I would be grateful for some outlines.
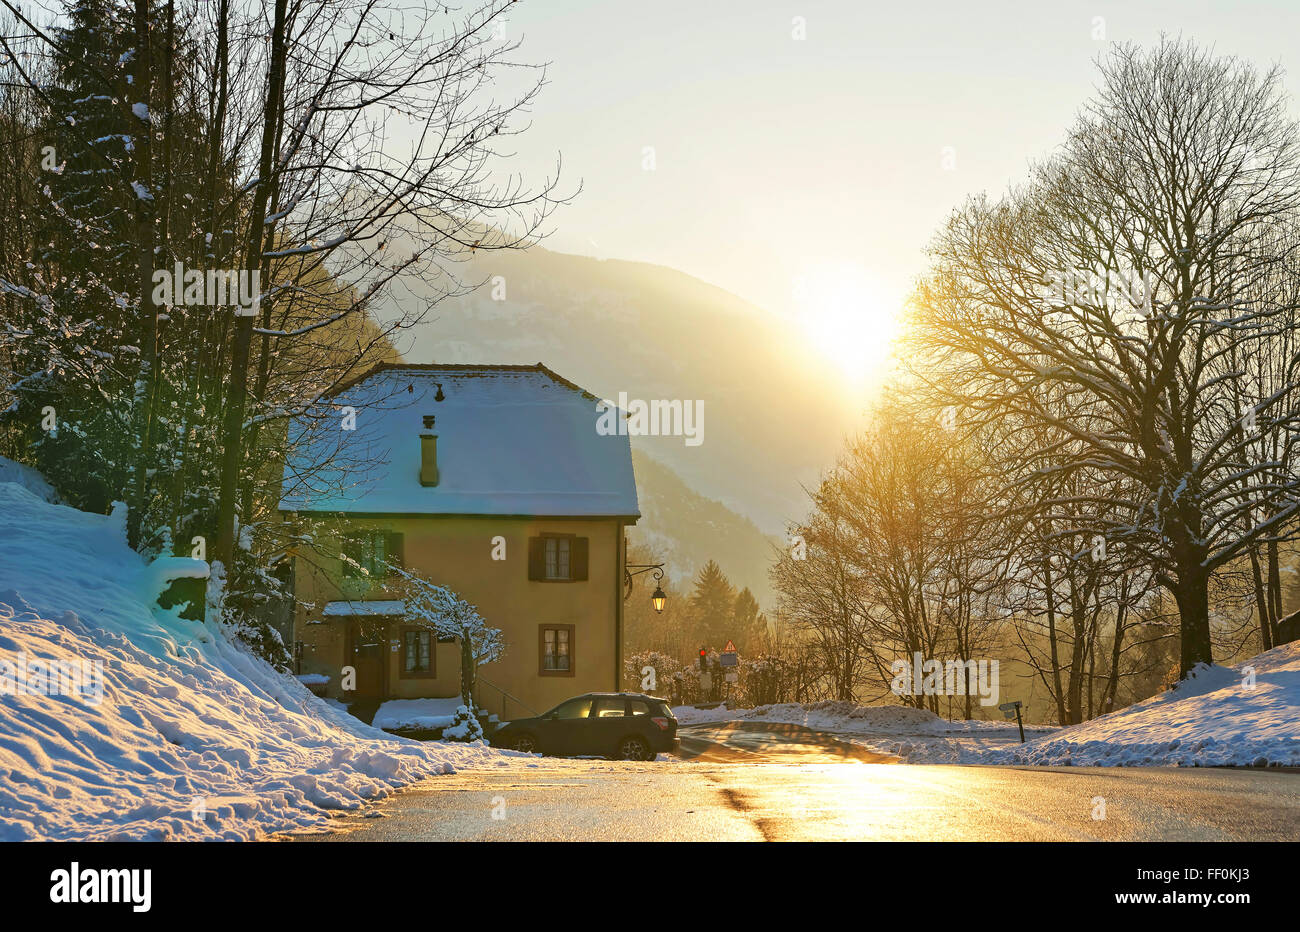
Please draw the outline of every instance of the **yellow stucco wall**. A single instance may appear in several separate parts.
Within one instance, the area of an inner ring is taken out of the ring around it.
[[[623,524],[616,519],[578,520],[417,517],[337,519],[338,532],[378,530],[403,534],[403,563],[474,604],[489,624],[502,629],[508,647],[502,660],[479,668],[480,680],[490,681],[539,713],[577,693],[620,688],[616,679],[621,660],[616,633],[622,594]],[[340,698],[341,670],[345,662],[346,624],[343,618],[322,618],[324,603],[351,597],[354,601],[396,598],[398,593],[377,586],[360,596],[342,591],[340,562],[314,550],[298,554],[295,569],[295,638],[304,642],[302,672],[329,676],[328,695]],[[459,694],[459,652],[456,643],[438,644],[435,678],[401,678],[397,625],[386,630],[387,694],[389,698],[451,697]],[[544,533],[572,534],[589,538],[587,581],[544,582],[528,580],[528,539]],[[573,676],[539,675],[539,625],[574,625]],[[478,701],[490,711],[509,719],[529,714],[513,701],[503,711],[500,692],[481,682]],[[505,538],[505,560],[493,560],[494,537]],[[338,552],[322,544],[320,551]]]

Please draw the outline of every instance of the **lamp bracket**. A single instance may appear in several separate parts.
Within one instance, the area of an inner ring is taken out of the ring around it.
[[[655,564],[625,564],[625,600],[630,597],[633,587],[634,577],[649,572],[653,572],[653,577],[657,583],[663,579],[664,575],[663,571],[664,563]]]

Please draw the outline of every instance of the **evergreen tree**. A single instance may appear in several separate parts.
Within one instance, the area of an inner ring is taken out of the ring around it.
[[[12,421],[31,447],[35,463],[73,504],[100,512],[124,490],[130,456],[129,392],[137,365],[134,335],[138,326],[129,301],[130,203],[122,191],[123,166],[130,160],[130,136],[120,108],[127,78],[121,63],[131,47],[129,11],[113,0],[78,0],[65,8],[66,24],[53,31],[64,54],[54,57],[43,97],[47,105],[37,132],[41,155],[33,188],[37,193],[35,239],[36,289],[50,299],[46,305],[22,305],[15,309],[37,338],[15,344],[14,370],[29,375]]]
[[[695,630],[708,641],[708,646],[719,649],[730,636],[728,629],[732,621],[736,591],[714,560],[709,560],[696,577],[691,602]]]
[[[731,636],[742,654],[755,654],[761,650],[768,633],[767,617],[760,611],[759,604],[749,589],[745,587],[735,597],[732,612],[732,630],[736,633]]]

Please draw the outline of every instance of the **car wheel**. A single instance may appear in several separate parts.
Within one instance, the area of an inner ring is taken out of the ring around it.
[[[514,739],[512,746],[515,750],[527,753],[537,753],[538,748],[536,739],[532,734],[524,733]]]
[[[617,757],[622,760],[639,761],[646,761],[652,758],[649,746],[645,739],[639,736],[632,735],[623,738],[619,744]]]

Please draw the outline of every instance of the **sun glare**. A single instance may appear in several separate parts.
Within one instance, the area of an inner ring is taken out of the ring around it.
[[[899,329],[900,300],[891,294],[863,267],[856,265],[833,265],[811,270],[800,277],[795,285],[794,304],[798,319],[810,344],[839,371],[844,378],[854,384],[864,383],[883,369],[892,351]]]

